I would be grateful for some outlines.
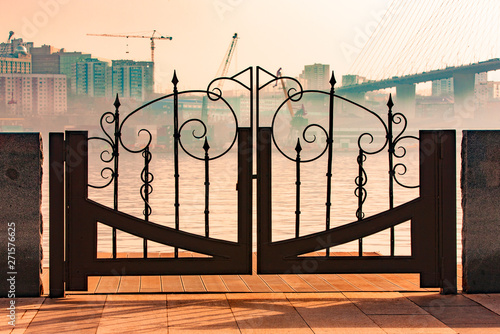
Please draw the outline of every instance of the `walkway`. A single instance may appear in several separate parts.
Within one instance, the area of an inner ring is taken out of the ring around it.
[[[89,277],[89,292],[68,292],[67,297],[59,299],[42,298],[22,298],[16,300],[17,323],[15,329],[7,324],[5,313],[1,313],[0,333],[121,333],[258,333],[496,333],[500,333],[500,294],[458,295],[440,296],[437,289],[421,289],[418,285],[418,274],[375,274],[321,275],[317,274],[297,275],[224,275],[202,276],[119,276]],[[5,312],[10,299],[0,299],[0,308]],[[48,291],[48,270],[43,271],[44,288]],[[130,258],[138,254],[125,254]],[[457,275],[461,276],[460,266]]]
[[[238,293],[196,294],[158,294],[70,295],[63,299],[37,298],[17,299],[17,325],[11,333],[122,333],[247,333],[458,333],[500,333],[500,295],[453,295],[443,296],[433,292],[333,292],[329,293]],[[1,333],[9,333],[11,328],[2,315]],[[8,299],[0,299],[1,310],[6,310]]]

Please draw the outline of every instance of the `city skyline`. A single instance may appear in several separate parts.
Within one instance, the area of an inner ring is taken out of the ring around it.
[[[346,74],[349,67],[390,4],[390,0],[364,1],[338,4],[330,1],[305,2],[295,1],[274,1],[270,3],[262,1],[223,0],[205,1],[186,1],[108,1],[104,2],[71,0],[25,0],[22,5],[12,2],[7,5],[10,14],[0,23],[1,41],[6,40],[10,30],[15,32],[14,37],[34,42],[35,46],[46,44],[69,51],[78,51],[90,53],[95,57],[110,59],[129,59],[139,61],[149,61],[151,51],[148,39],[138,39],[91,37],[86,33],[136,34],[157,31],[162,35],[173,36],[173,40],[157,41],[155,53],[157,89],[163,91],[171,89],[170,81],[175,68],[182,88],[201,88],[214,77],[235,32],[240,36],[238,47],[231,65],[230,73],[252,66],[258,65],[273,71],[282,66],[284,75],[298,76],[306,65],[317,63],[329,64],[338,76]]]

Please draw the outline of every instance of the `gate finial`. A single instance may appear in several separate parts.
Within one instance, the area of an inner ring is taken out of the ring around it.
[[[394,104],[392,98],[392,94],[390,94],[389,97],[387,104],[388,107],[391,108],[395,105]]]
[[[295,151],[296,151],[299,156],[302,149],[301,145],[300,144],[300,140],[298,137],[296,147],[295,146]]]
[[[176,70],[174,70],[174,73],[172,81],[171,81],[174,85],[175,87],[179,81],[176,74]]]
[[[117,92],[116,96],[115,101],[113,105],[114,105],[117,110],[121,104],[119,100],[119,97]]]
[[[334,71],[332,69],[332,73],[330,81],[329,81],[333,89],[333,86],[336,84],[336,80],[334,75]]]

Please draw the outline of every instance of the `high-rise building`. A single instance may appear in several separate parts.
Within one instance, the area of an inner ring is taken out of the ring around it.
[[[14,54],[19,48],[19,46],[23,46],[29,54],[30,50],[33,46],[33,42],[23,42],[22,38],[15,39],[15,38],[10,40],[10,42],[4,43],[0,43],[0,56],[6,56]]]
[[[72,67],[75,63],[83,61],[87,59],[91,58],[91,54],[88,54],[80,52],[66,52],[63,48],[57,53],[59,56],[59,73],[67,76],[67,82],[68,92],[72,92],[72,88],[71,84],[72,80]]]
[[[432,83],[432,96],[448,96],[453,94],[453,79],[452,77],[450,78],[443,79],[437,80],[433,80]]]
[[[0,111],[12,115],[24,116],[33,115],[53,115],[62,114],[67,111],[67,101],[66,78],[64,75],[54,74],[0,74]]]
[[[59,70],[60,66],[59,55],[55,54],[59,50],[49,45],[43,45],[40,47],[31,47],[30,51],[32,59],[32,73],[39,74],[60,74]]]
[[[31,56],[28,52],[27,48],[23,44],[19,44],[14,48],[12,53],[3,53],[0,57],[0,74],[9,73],[31,73],[32,69]],[[1,43],[5,45],[11,46],[11,44]]]
[[[321,90],[329,89],[330,85],[329,86],[330,75],[331,77],[330,69],[330,65],[320,64],[316,63],[312,65],[305,65],[304,69],[300,77],[306,84],[306,89]]]
[[[111,70],[109,61],[100,60],[96,58],[90,58],[74,63],[72,66],[71,89],[74,94],[79,95],[85,95],[91,97],[107,97],[111,96],[110,83]]]
[[[128,98],[132,98],[138,100],[143,101],[153,92],[153,62],[137,62],[130,60],[114,60],[112,64],[112,94],[113,96],[117,94],[121,97]]]

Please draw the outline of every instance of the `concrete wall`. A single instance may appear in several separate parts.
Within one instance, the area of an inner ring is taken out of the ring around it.
[[[34,296],[40,296],[42,287],[41,281],[42,261],[42,232],[41,199],[42,165],[43,158],[41,137],[39,133],[0,133],[0,297],[12,297],[13,292],[15,297]]]
[[[500,292],[500,146],[500,131],[491,131],[464,131],[462,145],[462,173],[461,177],[463,220],[462,242],[463,246],[463,291],[469,293],[489,293]]]

